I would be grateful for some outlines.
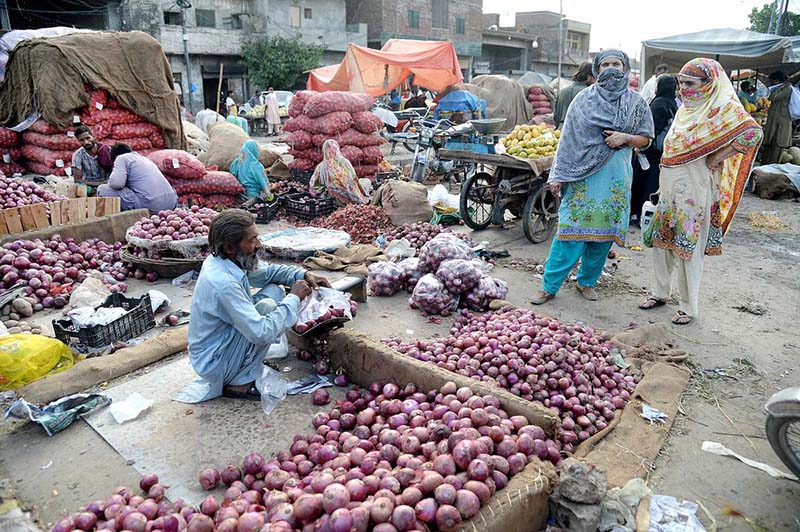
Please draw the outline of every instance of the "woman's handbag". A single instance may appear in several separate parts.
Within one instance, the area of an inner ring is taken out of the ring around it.
[[[652,144],[653,149],[663,153],[664,146],[664,142],[667,134],[673,122],[674,118],[674,113],[673,113],[667,123],[665,127],[658,134],[655,138]]]

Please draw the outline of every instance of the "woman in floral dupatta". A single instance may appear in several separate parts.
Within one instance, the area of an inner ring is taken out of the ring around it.
[[[561,196],[558,229],[545,264],[542,287],[531,302],[538,305],[552,299],[576,264],[581,263],[577,278],[577,289],[586,300],[595,301],[597,296],[593,288],[600,276],[609,251],[614,242],[623,246],[629,219],[632,173],[632,149],[647,147],[655,135],[651,111],[641,96],[628,87],[630,68],[628,56],[620,50],[608,49],[598,53],[593,62],[594,84],[578,93],[568,109],[554,163],[548,181],[552,193]]]
[[[742,106],[723,68],[715,60],[700,58],[688,62],[678,74],[682,105],[665,140],[660,179],[660,198],[653,221],[653,252],[656,280],[654,294],[639,306],[644,310],[664,305],[670,296],[670,280],[673,269],[677,268],[680,307],[672,322],[681,325],[690,323],[698,314],[698,302],[704,255],[720,255],[722,251],[722,238],[729,226],[739,202],[762,138],[762,130]]]

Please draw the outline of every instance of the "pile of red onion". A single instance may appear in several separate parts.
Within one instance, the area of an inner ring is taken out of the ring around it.
[[[129,228],[126,236],[131,243],[135,243],[137,239],[153,242],[166,242],[186,240],[207,237],[211,222],[218,213],[211,209],[194,206],[189,209],[180,209],[161,211],[157,214],[142,218]],[[134,255],[156,259],[170,255],[167,251],[156,246],[151,249],[147,247],[134,247]],[[207,246],[204,246],[202,254],[207,254]]]
[[[376,296],[391,296],[404,288],[403,277],[405,269],[398,264],[386,261],[381,261],[368,265],[368,285],[371,295]]]
[[[462,310],[446,339],[408,343],[398,339],[383,339],[384,343],[404,354],[475,379],[493,383],[529,401],[536,401],[551,409],[561,417],[562,424],[558,437],[565,451],[571,452],[576,445],[606,427],[617,411],[625,406],[641,376],[632,370],[617,367],[607,335],[597,333],[590,327],[569,324],[537,315],[527,309],[506,309],[481,315]]]
[[[334,212],[327,216],[314,222],[314,226],[347,232],[351,237],[351,242],[359,244],[372,244],[378,236],[393,229],[393,225],[382,207],[369,205],[351,204]]]
[[[435,225],[425,222],[417,222],[412,224],[404,224],[386,233],[385,238],[387,243],[396,240],[405,238],[409,241],[410,245],[416,249],[420,249],[427,243],[436,236],[443,233],[452,234],[472,247],[476,244],[467,233],[461,232],[453,232],[450,228],[440,225]]]
[[[373,384],[366,390],[351,389],[330,413],[318,413],[313,420],[316,434],[295,436],[291,447],[268,460],[258,453],[249,454],[240,466],[232,464],[219,471],[211,467],[200,472],[199,483],[209,491],[221,483],[227,486],[222,502],[210,495],[196,508],[163,499],[166,488],[155,475],[144,475],[140,484],[144,497],[126,488],[118,488],[109,499],[92,502],[78,513],[60,520],[50,532],[94,531],[99,530],[141,532],[283,532],[300,531],[350,532],[457,531],[464,521],[473,517],[497,490],[503,489],[513,475],[522,471],[533,455],[556,462],[560,459],[556,442],[547,439],[542,428],[530,424],[524,416],[508,416],[495,396],[474,394],[469,387],[458,388],[451,381],[438,390],[423,393],[413,385]]]
[[[37,203],[45,203],[64,200],[67,198],[55,194],[44,189],[32,181],[16,178],[10,178],[0,175],[0,208],[4,209],[7,208],[20,207]]]
[[[18,240],[4,244],[0,253],[0,276],[4,288],[8,289],[20,283],[25,283],[25,294],[35,302],[33,306],[34,311],[50,308],[61,308],[66,305],[72,288],[85,279],[89,271],[96,270],[103,272],[103,281],[112,291],[125,292],[128,288],[124,282],[131,271],[119,258],[119,250],[123,247],[121,242],[108,243],[95,239],[78,242],[71,238],[62,239],[58,234],[47,240]]]

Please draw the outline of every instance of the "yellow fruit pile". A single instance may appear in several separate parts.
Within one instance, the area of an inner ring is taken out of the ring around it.
[[[753,104],[748,102],[743,102],[743,105],[745,109],[748,113],[754,113],[758,110],[757,109],[756,105]]]
[[[767,110],[770,106],[771,102],[768,97],[760,97],[757,99],[758,103],[758,108]]]
[[[561,134],[560,130],[554,130],[549,128],[544,124],[538,125],[517,125],[512,132],[501,140],[504,145],[508,154],[517,157],[531,159],[544,158],[555,154],[559,139]]]

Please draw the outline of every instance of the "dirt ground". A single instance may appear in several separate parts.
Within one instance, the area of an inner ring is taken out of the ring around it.
[[[764,437],[764,404],[773,392],[800,383],[797,360],[800,355],[800,266],[800,204],[793,202],[769,202],[747,195],[726,238],[724,256],[706,259],[701,299],[701,317],[687,327],[671,326],[677,343],[691,352],[689,364],[694,376],[682,400],[684,415],[680,415],[657,461],[647,466],[649,486],[657,493],[700,502],[712,515],[718,530],[800,530],[800,484],[774,478],[732,459],[701,452],[702,441],[717,441],[743,455],[783,469]],[[82,420],[50,439],[37,425],[5,421],[0,427],[0,478],[9,478],[23,503],[36,511],[43,523],[51,523],[61,515],[95,499],[107,497],[116,485],[137,485],[139,474]],[[602,279],[599,302],[586,302],[569,283],[541,311],[568,321],[580,321],[617,332],[633,323],[667,322],[676,309],[673,305],[644,313],[636,307],[651,284],[649,251],[616,248],[617,258],[609,263],[609,270],[617,270]],[[493,249],[507,249],[512,257],[499,261],[493,274],[510,282],[510,301],[525,307],[539,285],[536,264],[544,263],[550,244],[531,245],[522,235],[521,223],[506,229],[486,231],[475,235],[476,240],[488,240]],[[408,308],[406,297],[400,295],[390,298],[369,298],[352,327],[380,337],[447,335],[449,320],[434,324]],[[782,231],[753,228],[747,214],[774,210],[786,226]],[[631,232],[628,245],[638,244],[638,232]],[[264,415],[254,406],[253,419],[262,420]],[[711,520],[703,515],[703,520],[710,531]],[[174,434],[176,438],[195,437],[190,434]]]

